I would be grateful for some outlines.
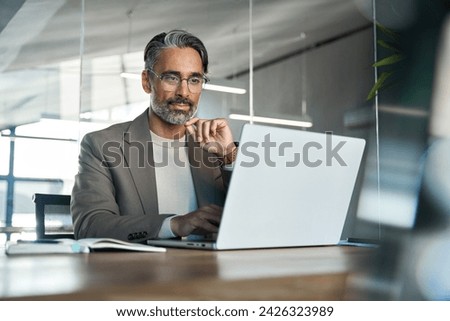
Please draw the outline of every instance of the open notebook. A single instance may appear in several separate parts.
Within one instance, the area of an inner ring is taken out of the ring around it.
[[[239,149],[232,175],[219,231],[215,241],[188,240],[150,240],[147,244],[159,246],[225,250],[230,249],[265,248],[330,245],[339,243],[364,150],[365,143],[363,139],[260,125],[246,124],[242,131]]]
[[[46,239],[34,241],[8,241],[6,244],[5,251],[7,255],[26,254],[52,254],[75,253],[87,253],[95,251],[115,250],[147,252],[165,252],[166,249],[158,247],[154,247],[143,244],[133,243],[123,241],[115,239],[105,238],[88,238],[79,240],[67,239]]]

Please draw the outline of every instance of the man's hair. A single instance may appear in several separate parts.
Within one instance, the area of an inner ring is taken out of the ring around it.
[[[144,53],[145,69],[152,69],[156,63],[162,51],[168,48],[193,48],[198,52],[202,60],[203,70],[205,74],[208,72],[208,56],[206,48],[200,39],[188,32],[181,30],[173,30],[161,33],[152,38],[145,48]]]

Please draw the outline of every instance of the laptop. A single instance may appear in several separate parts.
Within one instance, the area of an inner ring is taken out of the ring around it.
[[[365,140],[358,138],[340,136],[329,133],[321,133],[253,124],[245,124],[242,130],[238,154],[235,162],[219,229],[216,240],[203,240],[198,238],[155,240],[149,240],[147,244],[155,246],[220,250],[292,247],[335,245],[339,243],[365,147]]]

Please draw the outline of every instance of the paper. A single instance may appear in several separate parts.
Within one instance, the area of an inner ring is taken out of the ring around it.
[[[8,241],[6,244],[5,251],[7,255],[24,254],[51,254],[74,253],[87,253],[95,251],[108,250],[119,250],[145,252],[166,252],[165,248],[135,243],[127,242],[115,239],[107,238],[87,238],[78,240],[68,239],[59,239],[28,241]]]

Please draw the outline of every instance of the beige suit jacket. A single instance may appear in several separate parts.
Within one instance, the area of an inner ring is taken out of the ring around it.
[[[71,199],[71,210],[74,226],[74,233],[76,238],[96,237],[107,237],[130,241],[140,242],[157,237],[164,219],[175,214],[167,213],[160,215],[158,208],[158,201],[153,160],[153,151],[150,132],[148,126],[148,109],[133,121],[117,124],[103,130],[87,134],[82,140],[79,159],[79,171],[76,176]],[[229,179],[228,172],[221,169],[220,163],[214,155],[207,153],[189,139],[189,159],[197,200],[198,207],[210,204],[224,205],[226,186]]]

